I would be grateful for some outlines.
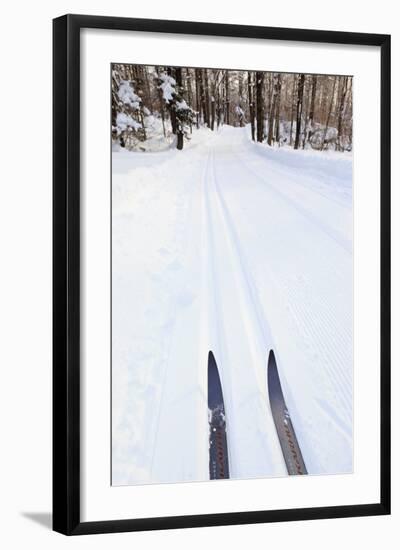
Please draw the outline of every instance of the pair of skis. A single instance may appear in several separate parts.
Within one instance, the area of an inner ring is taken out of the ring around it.
[[[209,439],[209,467],[210,479],[229,479],[229,467],[226,422],[222,388],[216,360],[211,350],[208,357],[208,401],[210,434]],[[289,475],[301,475],[308,474],[285,401],[280,381],[276,360],[272,349],[269,354],[267,371],[268,389],[271,410],[287,470]]]

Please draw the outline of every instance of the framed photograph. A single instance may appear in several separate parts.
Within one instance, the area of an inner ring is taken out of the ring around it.
[[[66,535],[390,514],[390,36],[384,35],[74,15],[54,19],[54,441],[53,529]]]

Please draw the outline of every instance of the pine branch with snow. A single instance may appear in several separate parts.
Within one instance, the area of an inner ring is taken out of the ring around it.
[[[176,71],[180,77],[176,79],[164,72],[159,77],[158,82],[158,86],[162,93],[162,96],[170,112],[172,129],[173,133],[177,135],[177,149],[183,149],[183,138],[188,132],[195,120],[196,112],[191,108],[183,97],[184,91],[182,84],[181,70],[177,67]]]

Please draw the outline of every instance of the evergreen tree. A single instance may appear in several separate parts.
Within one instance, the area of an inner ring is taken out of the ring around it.
[[[183,97],[184,91],[182,84],[182,76],[181,69],[177,68],[175,73],[176,77],[176,81],[171,75],[164,72],[159,78],[159,87],[162,91],[163,98],[170,113],[172,130],[175,135],[177,135],[177,149],[183,149],[185,135],[189,126],[195,122],[195,114],[196,114]]]

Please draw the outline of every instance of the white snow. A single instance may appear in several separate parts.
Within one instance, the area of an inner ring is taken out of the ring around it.
[[[224,393],[231,477],[248,478],[287,475],[267,398],[266,365],[269,349],[274,348],[286,402],[310,475],[352,472],[352,158],[349,154],[291,150],[254,144],[249,140],[249,128],[225,127],[221,131],[197,130],[181,152],[174,149],[153,153],[113,151],[112,206],[112,478],[113,485],[208,480],[208,453],[207,354],[212,349],[218,364]]]
[[[141,100],[139,96],[135,92],[129,81],[124,80],[119,84],[118,95],[119,99],[126,105],[131,107],[136,110],[140,108],[140,104]]]
[[[178,111],[182,110],[186,110],[190,109],[190,108],[187,103],[183,98],[181,101],[177,101],[176,104],[176,110]]]
[[[129,128],[136,130],[142,127],[141,126],[141,125],[131,117],[131,116],[121,112],[119,112],[118,114],[117,112],[116,123],[117,133],[119,134],[123,131],[127,130]]]
[[[159,87],[162,91],[164,100],[168,103],[173,100],[173,95],[175,94],[175,90],[176,82],[174,78],[170,76],[163,72],[160,76],[161,83]]]

